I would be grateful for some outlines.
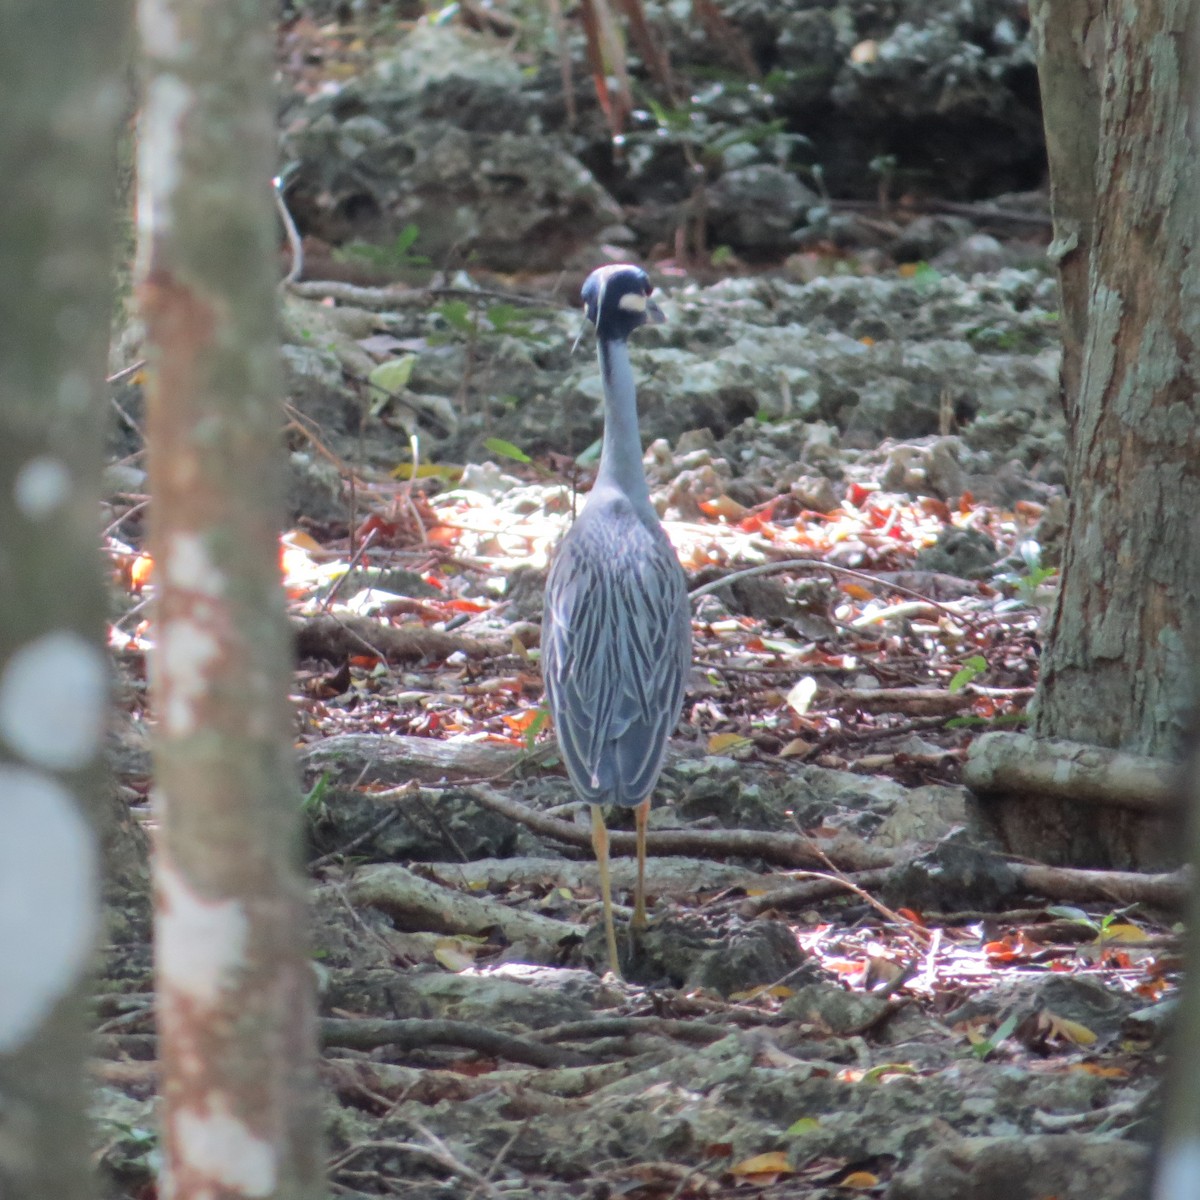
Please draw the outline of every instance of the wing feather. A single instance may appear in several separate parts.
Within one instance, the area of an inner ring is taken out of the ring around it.
[[[586,509],[559,548],[547,584],[542,661],[547,693],[565,764],[576,790],[592,803],[638,804],[651,792],[660,772],[668,739],[680,716],[691,653],[690,621],[685,578],[670,543],[659,526],[646,524],[627,505],[610,507],[603,518],[589,520]]]

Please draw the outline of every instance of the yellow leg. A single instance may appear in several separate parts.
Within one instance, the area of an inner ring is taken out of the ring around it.
[[[636,825],[637,869],[634,910],[631,925],[633,931],[639,931],[645,928],[647,921],[645,901],[645,872],[647,823],[650,809],[650,801],[648,797],[635,811]]]
[[[598,865],[603,903],[606,939],[611,971],[620,979],[621,973],[616,940],[611,891],[611,881],[609,867],[609,839],[601,806],[592,805],[592,839]]]

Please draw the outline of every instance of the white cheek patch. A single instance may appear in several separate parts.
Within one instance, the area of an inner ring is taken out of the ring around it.
[[[640,313],[646,313],[648,300],[645,295],[631,292],[621,296],[618,302],[619,308],[627,312]]]

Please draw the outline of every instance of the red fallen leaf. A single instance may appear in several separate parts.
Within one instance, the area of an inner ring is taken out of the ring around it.
[[[395,538],[399,530],[399,524],[385,520],[377,514],[371,513],[363,520],[356,531],[356,538],[360,541],[370,533],[375,532],[381,535],[381,539]]]
[[[963,514],[969,513],[974,509],[975,505],[973,494],[969,491],[964,491],[959,501],[959,512]]]
[[[351,655],[348,660],[349,664],[366,670],[373,670],[380,662],[379,657],[372,655]]]
[[[865,601],[872,599],[874,594],[871,590],[859,584],[848,582],[844,582],[838,586],[842,592],[854,599]]]
[[[445,590],[445,581],[436,574],[432,572],[427,572],[422,577],[423,581],[429,585],[440,590]]]
[[[490,605],[463,598],[452,598],[441,603],[448,609],[455,612],[478,613],[490,611]]]
[[[927,515],[935,517],[945,523],[949,523],[952,515],[948,506],[944,500],[934,497],[921,497],[918,501],[919,508]]]
[[[486,1075],[498,1069],[498,1061],[494,1059],[465,1059],[449,1064],[447,1069],[462,1076],[474,1077]]]
[[[528,709],[516,714],[505,714],[502,718],[506,725],[518,733],[525,733],[536,722],[540,720],[545,721],[544,711],[540,709]]]
[[[747,514],[747,509],[731,497],[727,495],[720,495],[710,500],[700,501],[698,507],[707,516],[734,522],[740,520]]]
[[[847,490],[847,500],[857,507],[861,507],[867,498],[877,491],[878,487],[874,485],[866,485],[856,482],[851,482]]]
[[[898,914],[917,925],[924,927],[925,923],[921,915],[910,908],[902,907],[897,910]]]
[[[1012,961],[1021,956],[1023,952],[1019,947],[1017,938],[1011,935],[1000,940],[986,943],[983,948],[989,959],[1000,962]]]

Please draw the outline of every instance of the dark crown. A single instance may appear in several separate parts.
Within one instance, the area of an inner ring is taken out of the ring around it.
[[[627,264],[615,264],[598,268],[589,275],[581,290],[586,318],[596,327],[598,336],[604,340],[624,340],[637,328],[649,321],[659,322],[664,319],[660,309],[650,298],[653,288],[647,273],[639,267]]]

